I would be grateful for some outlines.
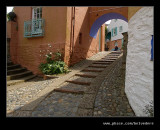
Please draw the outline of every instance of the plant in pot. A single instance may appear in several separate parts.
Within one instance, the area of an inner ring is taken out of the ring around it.
[[[9,12],[7,15],[8,21],[14,21],[15,23],[15,18],[17,17],[15,13],[13,12]]]

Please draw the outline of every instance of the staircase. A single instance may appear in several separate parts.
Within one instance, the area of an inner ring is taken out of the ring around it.
[[[22,67],[18,64],[13,64],[13,62],[9,61],[7,63],[7,86],[12,85],[19,83],[24,82],[33,78],[37,76],[35,75],[33,75],[33,73],[25,68]]]
[[[74,76],[67,80],[59,86],[60,87],[53,90],[56,92],[67,93],[80,94],[84,94],[84,93],[87,88],[87,86],[90,86],[91,82],[93,82],[95,77],[96,77],[106,68],[110,65],[116,60],[120,57],[121,53],[120,51],[114,51],[112,52],[103,58],[101,58],[101,59],[94,62],[84,69],[74,75]]]

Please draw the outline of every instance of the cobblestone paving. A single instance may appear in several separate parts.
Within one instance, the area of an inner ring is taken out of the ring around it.
[[[46,96],[48,97],[41,96],[44,97],[32,110],[29,105],[28,109],[22,107],[29,103],[28,102],[38,95],[42,90],[42,93],[44,89],[52,87],[56,82],[62,80],[64,76],[57,78],[53,79],[43,80],[42,78],[38,77],[28,82],[26,82],[15,85],[10,86],[7,90],[7,111],[15,111],[15,115],[16,114],[21,117],[25,116],[34,117],[73,117],[77,116],[76,114],[77,110],[81,111],[81,109],[78,109],[79,105],[83,106],[83,102],[81,102],[84,97],[84,95],[82,94],[77,94],[65,93],[52,91]],[[116,116],[134,116],[134,114],[129,104],[125,94],[124,91],[124,85],[122,82],[122,78],[120,75],[115,82],[115,84],[108,88],[105,84],[106,81],[104,81],[99,89],[98,93],[96,97],[93,116],[96,117],[96,116],[101,117]],[[73,73],[75,70],[79,70],[82,68],[88,69],[89,68],[85,65],[90,65],[90,61],[93,60],[98,60],[107,55],[109,53],[105,52],[100,52],[92,57],[82,61],[71,68],[70,69]],[[58,87],[59,88],[67,90],[85,91],[86,90],[88,86],[86,85],[79,85],[66,82],[61,83]],[[76,76],[72,76],[66,80],[73,80],[86,82],[90,82],[95,79],[93,78],[87,78]],[[76,71],[76,74],[87,74],[98,75],[101,73],[99,72],[88,72]],[[85,95],[85,101],[86,100],[92,100],[90,94]],[[93,68],[91,69],[99,70],[103,70],[103,68]],[[40,95],[37,100],[41,99]],[[34,101],[31,103],[34,104]],[[11,116],[15,116],[13,115],[11,114]]]
[[[7,87],[7,113],[17,110],[18,110],[27,104],[28,104],[28,102],[38,95],[38,94],[50,85],[55,83],[55,81],[63,79],[63,77],[64,76],[53,79],[43,80],[43,78],[37,77],[31,80],[26,82],[13,85]],[[100,59],[108,54],[110,52],[101,52],[97,54],[78,63],[69,69],[73,72],[81,69],[87,65],[91,64],[90,63],[90,61],[94,61],[95,60]]]
[[[12,85],[12,90],[9,86],[7,89],[7,111],[13,111],[18,109],[23,106],[27,103],[36,95],[48,86],[48,84],[50,84],[56,80],[58,79],[53,79],[43,80],[43,78],[39,77],[37,77],[27,82],[21,83],[16,85]],[[14,89],[15,88],[17,89]]]
[[[38,105],[36,109],[33,111],[31,116],[34,117],[74,117],[76,116],[75,113],[76,112],[80,101],[83,95],[69,94],[57,92],[54,92],[50,95]]]
[[[118,75],[116,80],[113,85],[109,85],[109,87],[104,83],[108,81],[104,81],[99,89],[98,93],[96,97],[94,108],[94,117],[111,117],[109,116],[116,117],[126,117],[130,116],[134,117],[135,115],[132,109],[129,104],[128,100],[124,91],[124,83],[122,79],[122,75]]]

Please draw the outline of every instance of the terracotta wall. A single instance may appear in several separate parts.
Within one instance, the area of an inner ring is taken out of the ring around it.
[[[75,10],[75,20],[74,37],[74,42],[73,55],[71,55],[71,65],[72,65],[82,60],[83,59],[87,58],[92,56],[98,52],[99,52],[99,31],[95,40],[94,38],[93,38],[89,36],[90,28],[90,19],[89,8],[91,7],[76,7]],[[101,47],[102,47],[101,51],[105,50],[104,49],[105,33],[105,25],[103,25],[102,28],[101,38],[102,40]],[[81,34],[81,39],[80,37]]]
[[[38,67],[41,62],[44,62],[44,58],[42,56],[46,54],[48,49],[49,50],[55,52],[58,48],[64,57],[65,42],[66,34],[66,13],[67,7],[42,7],[42,17],[45,21],[45,36],[43,37],[28,38],[24,38],[24,21],[26,21],[31,20],[32,16],[32,8],[30,7],[15,7],[15,12],[17,16],[18,26],[18,33],[17,52],[17,63],[21,64],[22,66],[26,67],[30,70],[35,74],[39,74],[40,72],[38,68]],[[49,44],[52,46],[51,48],[47,45]]]
[[[90,57],[99,52],[99,33],[98,31],[96,39],[93,38],[89,36],[90,28],[90,20],[89,8],[91,7],[75,7],[75,19],[74,36],[73,38],[71,27],[71,17],[72,7],[42,7],[42,17],[45,21],[45,36],[43,37],[25,38],[24,35],[24,21],[27,21],[32,19],[32,8],[28,6],[29,7],[15,7],[15,9],[14,10],[17,16],[17,27],[12,30],[14,32],[16,31],[15,35],[14,42],[11,41],[12,46],[11,49],[12,57],[12,61],[15,63],[20,64],[24,67],[28,68],[30,70],[35,74],[41,74],[38,67],[41,62],[45,62],[45,60],[43,56],[47,53],[47,50],[54,52],[58,49],[62,54],[64,56],[64,60],[68,65],[72,65],[78,62],[83,59]],[[101,47],[101,51],[104,51],[105,33],[105,26],[104,24],[101,28],[102,32],[101,33],[101,39],[102,43]],[[72,49],[71,47],[71,39],[74,38],[74,44]],[[81,32],[81,43],[80,40],[79,35]],[[49,44],[52,46],[50,49]],[[69,53],[72,51],[74,53]]]
[[[10,31],[11,32],[7,34],[10,34],[10,39],[11,37],[10,42],[10,50],[9,48],[10,52],[11,57],[10,57],[13,62],[16,63],[17,63],[17,50],[18,36],[18,27],[17,22],[15,22],[9,21],[7,25],[9,25]],[[8,29],[7,30],[8,32]]]
[[[107,42],[107,45],[109,49],[109,51],[113,49],[114,47],[115,49],[115,43],[114,45],[115,41],[109,41],[111,42]],[[122,46],[122,39],[118,39],[120,40],[117,40],[118,46],[118,48],[121,48]]]
[[[72,65],[78,62],[83,59],[85,59],[85,58],[90,56],[96,52],[95,43],[96,42],[91,42],[93,41],[89,39],[89,18],[88,7],[75,7],[75,19],[74,36],[74,43],[73,54],[71,56],[71,65]]]
[[[136,12],[142,8],[143,7],[128,7],[128,20],[130,20],[130,19]]]
[[[8,21],[6,26],[7,26],[6,30],[7,28],[7,38],[11,38],[11,21]]]
[[[126,18],[128,19],[128,7],[118,7],[120,6],[109,7],[105,6],[107,7],[89,7],[90,21],[90,29],[92,25],[95,21],[95,20],[105,14],[110,13],[118,13],[122,15]]]

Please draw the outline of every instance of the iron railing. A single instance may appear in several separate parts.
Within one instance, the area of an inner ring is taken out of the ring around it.
[[[33,19],[29,21],[25,21],[24,24],[24,37],[35,37],[44,36],[44,19]]]

